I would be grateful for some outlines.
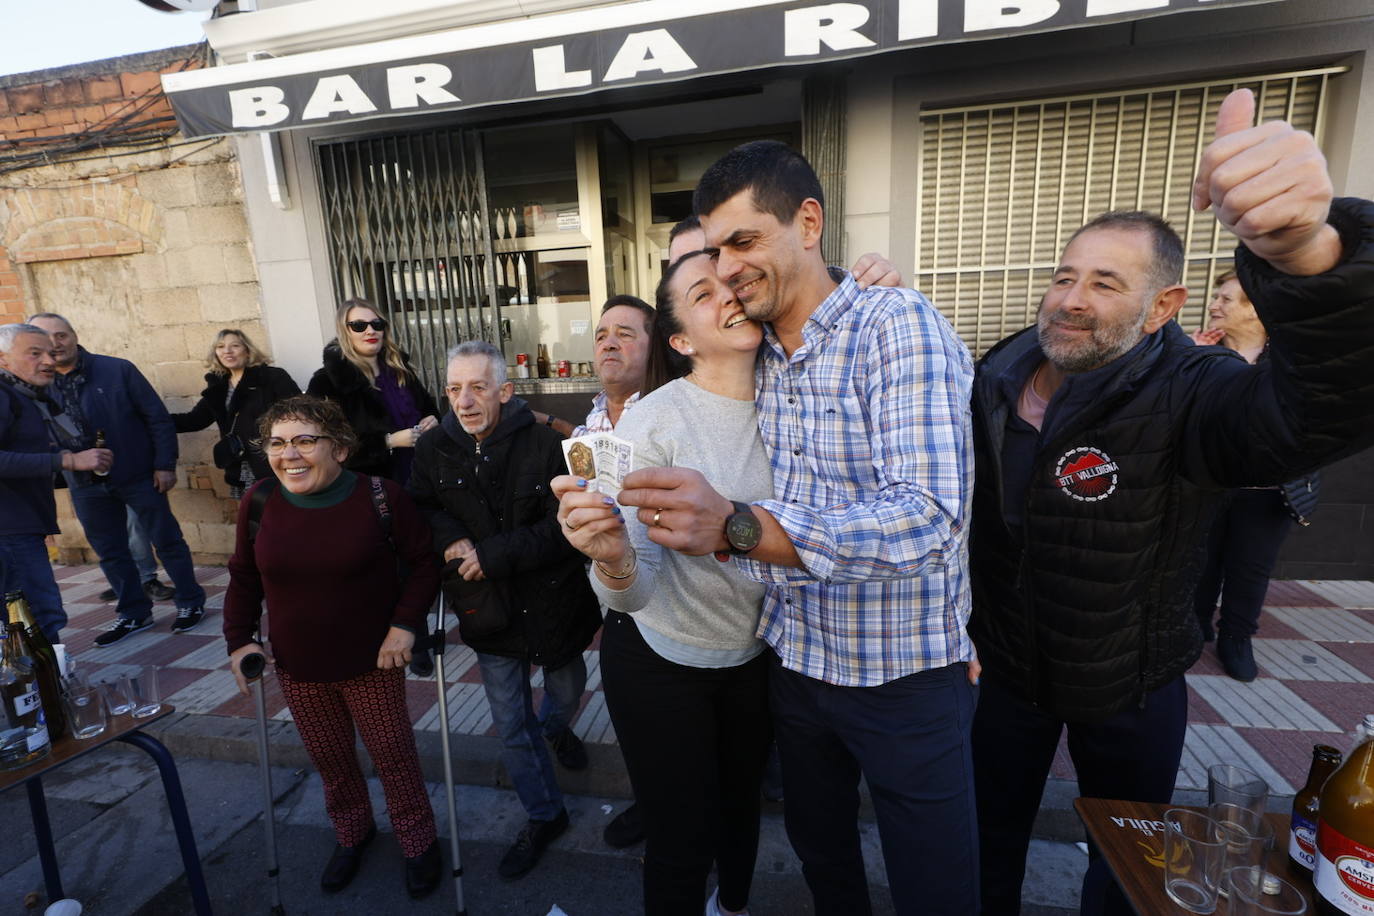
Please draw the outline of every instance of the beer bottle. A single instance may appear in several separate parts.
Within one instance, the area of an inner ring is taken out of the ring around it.
[[[56,741],[66,733],[67,722],[61,687],[61,673],[56,652],[52,645],[35,622],[28,603],[21,591],[16,590],[5,594],[8,624],[20,630],[26,654],[35,670],[50,739]]]
[[[1327,745],[1315,745],[1309,774],[1305,786],[1294,796],[1289,839],[1289,871],[1295,877],[1310,881],[1315,866],[1317,825],[1321,790],[1325,782],[1341,763],[1343,754],[1337,749]]]
[[[102,429],[97,429],[95,435],[94,448],[107,448],[105,431]],[[97,470],[91,472],[98,477],[107,477],[109,474],[109,470]]]
[[[1332,774],[1321,791],[1314,882],[1317,900],[1317,912],[1326,916],[1363,916],[1374,911],[1374,715],[1367,715],[1359,732],[1364,738],[1349,754],[1341,767]]]
[[[22,768],[46,756],[51,750],[36,674],[30,661],[23,655],[20,629],[0,620],[3,647],[0,651],[0,705],[4,706],[0,719],[0,770]]]
[[[538,378],[549,378],[551,364],[547,345],[542,343],[538,345],[537,352],[536,366]]]

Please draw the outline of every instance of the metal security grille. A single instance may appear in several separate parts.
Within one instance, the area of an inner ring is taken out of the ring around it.
[[[1085,95],[925,112],[922,116],[916,237],[916,283],[945,314],[977,355],[1008,334],[1030,324],[1063,245],[1074,230],[1094,216],[1112,209],[1147,209],[1164,215],[1182,235],[1188,260],[1184,279],[1192,293],[1179,319],[1185,328],[1199,328],[1213,278],[1231,264],[1235,242],[1210,213],[1195,213],[1188,204],[1196,162],[1211,136],[1218,107],[1227,93],[1241,86],[1255,91],[1261,120],[1285,119],[1321,138],[1328,80],[1345,68],[1328,68],[1270,75],[1247,80],[1190,83],[1121,93]]]
[[[453,129],[317,144],[317,165],[336,301],[357,297],[372,301],[391,323],[398,342],[408,353],[432,393],[443,390],[446,349],[463,340],[481,338],[500,345],[500,309],[492,266],[495,262],[480,143],[469,134]]]

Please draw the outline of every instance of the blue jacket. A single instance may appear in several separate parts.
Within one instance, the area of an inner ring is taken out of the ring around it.
[[[42,413],[32,399],[19,392],[7,382],[0,378],[0,535],[45,535],[58,533],[52,475],[62,466],[60,457],[53,449]]]
[[[175,470],[178,456],[178,446],[175,428],[169,413],[154,389],[132,363],[120,358],[88,353],[82,348],[80,370],[85,377],[80,396],[80,405],[91,437],[98,430],[105,431],[106,447],[114,452],[114,462],[107,482],[119,485],[150,478],[154,470]],[[74,487],[90,481],[75,480],[72,474],[66,473],[68,485]]]

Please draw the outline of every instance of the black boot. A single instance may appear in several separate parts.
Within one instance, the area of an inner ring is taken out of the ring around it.
[[[1229,636],[1223,633],[1217,638],[1217,654],[1227,675],[1240,682],[1250,682],[1256,679],[1258,673],[1250,637]]]
[[[424,852],[414,857],[407,857],[405,861],[405,882],[408,895],[413,899],[422,899],[434,891],[440,881],[442,868],[442,858],[437,837]]]
[[[376,836],[375,825],[356,846],[337,845],[321,877],[321,889],[328,893],[334,893],[343,889],[353,880],[360,866],[365,849]]]

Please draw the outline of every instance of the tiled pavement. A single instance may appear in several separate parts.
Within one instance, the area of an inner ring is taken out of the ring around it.
[[[1226,678],[1210,645],[1188,674],[1190,711],[1187,743],[1177,782],[1178,788],[1204,788],[1206,768],[1214,762],[1236,762],[1264,774],[1276,795],[1291,795],[1304,781],[1313,743],[1345,744],[1345,736],[1365,713],[1374,712],[1374,581],[1286,581],[1272,583],[1255,647],[1261,678],[1248,685]],[[219,634],[221,605],[229,574],[222,568],[198,567],[197,576],[209,596],[206,619],[194,632],[173,636],[167,627],[174,613],[170,601],[155,606],[156,626],[107,649],[94,648],[92,639],[113,618],[113,608],[95,597],[107,586],[98,566],[57,568],[70,623],[63,636],[78,665],[94,679],[125,665],[156,664],[163,666],[161,684],[164,697],[182,712],[252,718],[250,701],[237,695]],[[457,642],[456,630],[449,635],[454,648],[447,654],[451,729],[457,734],[491,735],[492,725],[473,654]],[[587,651],[588,690],[573,728],[590,744],[616,743],[600,688],[598,645]],[[438,717],[434,681],[408,679],[408,707],[418,730],[437,731]],[[269,678],[268,713],[279,720],[291,719],[273,679]],[[1074,773],[1062,743],[1053,768],[1053,776],[1070,780]]]

